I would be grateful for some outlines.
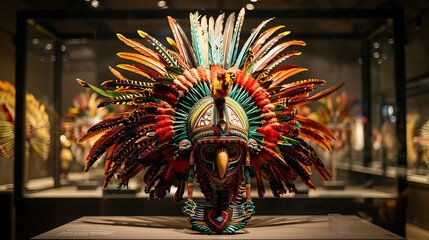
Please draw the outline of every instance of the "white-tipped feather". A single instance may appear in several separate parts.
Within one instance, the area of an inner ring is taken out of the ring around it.
[[[227,69],[231,66],[228,65],[228,60],[230,56],[231,52],[229,52],[230,48],[231,40],[233,35],[235,18],[235,13],[231,13],[227,19],[223,35],[223,58],[224,56],[223,68]]]
[[[131,47],[142,54],[146,56],[151,57],[158,60],[161,60],[161,56],[159,56],[156,52],[151,49],[146,47],[140,43],[127,38],[121,34],[117,34],[118,39],[119,39],[127,45]]]
[[[233,64],[233,62],[236,57],[238,52],[239,42],[240,35],[242,27],[244,20],[245,11],[244,8],[242,8],[239,13],[237,17],[236,23],[234,29],[233,34],[228,52],[229,52],[229,55],[227,60],[227,64],[228,66],[232,66]]]
[[[223,31],[223,26],[225,14],[223,13],[219,15],[216,20],[215,25],[215,35],[222,35]]]
[[[280,26],[273,27],[267,30],[260,34],[260,35],[254,42],[250,48],[250,50],[254,53],[256,53],[262,47],[266,40],[270,38],[272,34],[277,31],[277,30],[286,27],[283,25],[278,25]]]
[[[214,43],[215,45],[215,37],[214,22],[214,18],[212,17],[210,17],[208,23],[208,34],[209,60],[212,64],[214,62],[214,58],[215,52],[216,49]]]
[[[200,24],[197,26],[199,31],[198,30],[198,35],[199,39],[200,47],[202,55],[202,66],[207,68],[210,66],[209,59],[209,52],[208,33],[208,28],[207,17],[205,16],[204,15],[201,19]]]
[[[155,47],[155,48],[164,60],[172,66],[177,67],[178,67],[178,64],[176,59],[169,53],[167,48],[156,39],[145,32],[140,30],[138,30],[138,34],[143,38],[147,40],[151,45]]]
[[[284,32],[282,33],[281,33],[271,39],[256,52],[254,52],[254,57],[253,61],[257,61],[258,60],[268,52],[278,41],[279,40],[285,36],[286,36],[288,32]]]
[[[214,47],[213,63],[215,64],[217,63],[221,64],[224,60],[223,50],[222,45],[223,47],[223,26],[225,14],[223,13],[217,17],[214,27],[214,32],[213,43],[211,43]]]
[[[170,17],[168,17],[168,22],[173,33],[174,38],[175,42],[180,54],[184,59],[187,64],[192,65],[192,58],[191,54],[187,45],[187,42],[189,42],[189,40],[185,40],[182,35],[180,31],[180,26],[174,18]]]
[[[236,59],[235,64],[235,66],[240,67],[244,62],[248,54],[248,51],[250,47],[253,43],[257,37],[262,28],[270,21],[275,18],[270,18],[270,19],[263,21],[255,30],[249,37],[243,46],[240,52],[240,53]]]
[[[201,33],[200,34],[199,20],[200,16],[198,12],[197,12],[194,14],[190,13],[189,17],[190,21],[191,35],[192,41],[192,45],[194,49],[194,52],[196,56],[197,62],[199,66],[203,66],[203,62],[202,49],[201,49],[199,36]]]
[[[272,60],[277,57],[281,52],[287,48],[292,45],[299,45],[303,46],[306,44],[302,41],[294,40],[285,42],[282,43],[277,45],[272,49],[265,55],[255,62],[254,66],[254,70],[256,71],[260,70],[269,64],[271,60]]]
[[[268,64],[265,69],[269,71],[270,71],[285,60],[290,57],[293,56],[301,55],[301,52],[297,51],[292,51],[277,57],[276,59]]]

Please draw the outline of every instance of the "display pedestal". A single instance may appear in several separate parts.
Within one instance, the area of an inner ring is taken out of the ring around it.
[[[325,189],[330,190],[344,190],[345,188],[345,182],[343,181],[325,181],[327,182],[323,182],[322,185]]]
[[[372,224],[355,216],[350,216],[335,214],[327,216],[309,216],[305,215],[301,216],[254,216],[250,221],[245,228],[232,235],[207,235],[191,230],[190,224],[185,217],[177,216],[93,216],[83,217],[35,237],[32,239],[268,239],[356,239],[405,239]]]
[[[85,181],[78,183],[76,186],[78,190],[94,190],[98,188],[99,186],[100,188],[100,182],[96,181]]]

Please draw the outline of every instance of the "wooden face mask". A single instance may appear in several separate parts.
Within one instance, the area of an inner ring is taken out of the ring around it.
[[[119,57],[132,62],[118,65],[119,69],[134,73],[135,79],[127,78],[114,68],[109,69],[117,79],[105,81],[102,89],[78,79],[80,84],[109,98],[99,105],[126,104],[133,108],[95,124],[79,141],[85,141],[96,135],[103,134],[91,149],[86,161],[86,171],[107,151],[105,170],[106,177],[105,187],[115,175],[121,181],[119,188],[127,185],[130,178],[144,170],[145,191],[152,198],[164,198],[173,184],[178,188],[173,199],[181,201],[186,188],[188,193],[184,211],[193,228],[204,233],[232,233],[244,227],[254,212],[250,189],[250,178],[255,179],[259,197],[264,195],[264,180],[268,182],[274,196],[296,191],[293,181],[299,176],[310,188],[315,188],[310,179],[312,165],[325,181],[330,175],[312,147],[303,138],[311,140],[328,150],[332,149],[329,143],[336,138],[324,124],[299,115],[294,106],[306,104],[324,97],[339,88],[341,84],[312,95],[316,85],[325,84],[325,80],[309,79],[292,82],[288,78],[307,69],[285,62],[290,57],[301,53],[297,51],[285,51],[292,46],[304,46],[305,42],[297,40],[282,41],[289,31],[274,34],[285,26],[274,27],[261,31],[273,19],[268,19],[255,28],[243,45],[239,46],[241,29],[245,13],[243,8],[237,16],[233,12],[225,21],[223,13],[215,19],[190,13],[191,33],[189,38],[175,19],[168,17],[168,21],[173,33],[173,38],[168,38],[170,49],[144,31],[137,31],[149,44],[145,45],[118,34],[119,39],[134,51],[117,53]],[[202,205],[193,200],[193,185],[195,179],[208,203]]]

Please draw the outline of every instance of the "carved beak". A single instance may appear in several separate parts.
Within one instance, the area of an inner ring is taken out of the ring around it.
[[[228,153],[228,152],[226,148],[219,148],[217,151],[217,159],[216,164],[217,162],[218,171],[220,178],[223,178],[226,172],[228,164],[228,158],[229,160]]]

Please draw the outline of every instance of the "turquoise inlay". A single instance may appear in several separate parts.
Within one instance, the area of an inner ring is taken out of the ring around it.
[[[194,105],[201,99],[210,95],[210,90],[206,82],[201,82],[192,88],[190,89],[188,94],[179,99],[179,102],[177,103],[176,112],[174,116],[175,121],[174,122],[175,135],[174,140],[175,144],[178,144],[181,140],[185,139],[189,139],[187,122],[188,124],[189,113]]]
[[[253,100],[251,95],[243,88],[237,84],[234,84],[231,89],[228,95],[230,97],[242,106],[247,116],[249,127],[249,134],[248,138],[254,139],[258,144],[262,144],[263,140],[262,135],[256,132],[256,129],[262,126],[262,121],[261,117],[262,112]]]

